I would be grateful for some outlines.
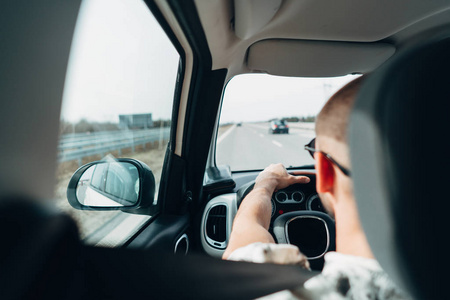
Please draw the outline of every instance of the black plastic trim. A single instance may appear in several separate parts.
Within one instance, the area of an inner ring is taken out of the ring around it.
[[[232,174],[229,165],[222,165],[215,167],[210,167],[206,169],[205,174],[204,184],[203,188],[204,192],[209,193],[215,192],[216,193],[231,191],[235,188],[236,184],[232,178]]]
[[[189,215],[169,215],[161,215],[148,226],[132,241],[127,246],[127,248],[144,249],[148,249],[173,253],[173,252],[177,239],[188,230],[190,221]]]

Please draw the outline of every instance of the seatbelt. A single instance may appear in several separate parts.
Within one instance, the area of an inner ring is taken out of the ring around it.
[[[179,256],[171,254],[125,249],[112,249],[85,247],[83,251],[85,267],[85,281],[91,284],[88,288],[96,298],[121,299],[145,298],[150,299],[252,299],[286,289],[291,289],[299,287],[307,280],[317,274],[292,265],[259,264],[244,262],[225,261],[204,256],[197,255]]]
[[[317,274],[296,266],[225,261],[202,255],[180,256],[162,252],[121,248],[99,248],[83,245],[79,239],[74,221],[66,215],[51,213],[34,204],[22,204],[17,202],[7,207],[0,207],[0,230],[4,241],[0,254],[0,290],[2,299],[113,299],[252,299],[286,289],[292,289],[300,286],[307,280]]]

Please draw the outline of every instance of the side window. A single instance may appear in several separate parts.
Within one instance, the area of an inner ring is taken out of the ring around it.
[[[143,216],[124,213],[120,211],[82,211],[73,209],[67,201],[66,192],[69,180],[78,167],[92,161],[103,160],[112,161],[116,158],[134,158],[148,165],[153,172],[158,189],[164,159],[164,155],[170,132],[173,99],[180,57],[172,43],[143,0],[91,0],[82,2],[74,35],[66,78],[61,115],[57,178],[55,193],[57,207],[71,215],[78,222],[81,238],[86,239],[99,230],[107,232],[106,228],[112,224],[118,228],[124,223],[139,224]],[[83,182],[84,188],[93,193],[113,194],[122,193],[125,199],[134,200],[138,197],[136,191],[139,186],[138,174],[134,174],[134,189],[123,190],[121,172],[127,171],[101,164]],[[123,226],[133,231],[132,225]]]

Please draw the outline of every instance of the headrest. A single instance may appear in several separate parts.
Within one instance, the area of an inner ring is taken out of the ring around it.
[[[360,90],[350,121],[349,137],[355,194],[362,224],[374,254],[384,269],[399,286],[412,295],[420,299],[443,298],[446,292],[447,276],[440,275],[447,271],[443,266],[448,264],[444,251],[448,234],[446,221],[450,199],[448,191],[443,188],[450,184],[450,160],[449,145],[450,113],[448,101],[450,101],[450,40],[449,35],[403,51],[369,75]]]

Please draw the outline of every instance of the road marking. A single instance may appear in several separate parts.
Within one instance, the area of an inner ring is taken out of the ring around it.
[[[232,125],[234,126],[230,127],[227,131],[220,135],[220,137],[218,137],[216,145],[223,141],[223,139],[231,133],[232,130],[236,128],[236,125]]]
[[[272,143],[279,147],[283,147],[284,146],[280,143],[276,141],[272,140]]]
[[[260,137],[264,137],[264,135],[260,133],[259,135]]]

